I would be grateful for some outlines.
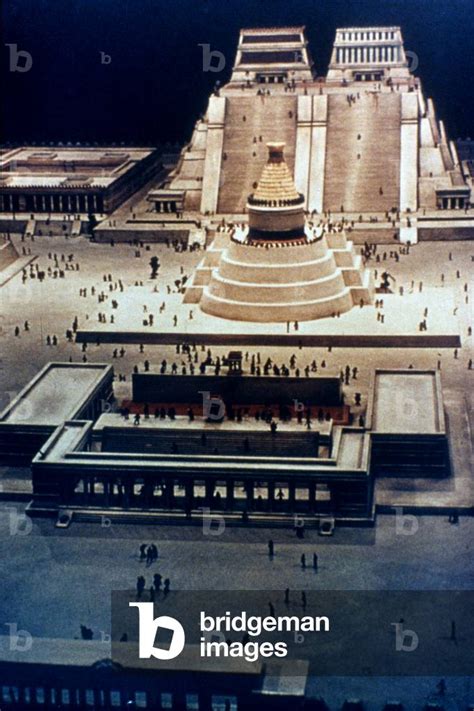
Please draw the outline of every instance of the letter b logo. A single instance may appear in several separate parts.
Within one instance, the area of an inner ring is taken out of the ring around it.
[[[144,602],[142,603],[129,603],[130,607],[136,606],[139,610],[139,657],[142,659],[148,659],[152,657],[161,660],[166,661],[176,658],[182,651],[185,644],[185,636],[184,629],[180,622],[172,617],[164,615],[157,618],[153,618],[154,610],[153,602]],[[154,644],[159,628],[164,628],[172,632],[172,637],[168,649],[155,648]]]
[[[26,73],[32,68],[33,62],[31,53],[25,50],[19,50],[17,44],[11,43],[6,43],[6,45],[9,49],[9,68],[10,72]]]

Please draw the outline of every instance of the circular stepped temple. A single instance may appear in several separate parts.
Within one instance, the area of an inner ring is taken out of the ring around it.
[[[304,196],[296,190],[293,179],[284,158],[284,143],[268,143],[269,155],[261,177],[247,201],[248,226],[235,227],[229,232],[218,232],[197,269],[192,282],[185,295],[185,303],[198,303],[203,312],[226,319],[255,322],[282,322],[290,320],[310,320],[333,316],[348,311],[356,304],[372,302],[373,289],[368,270],[363,269],[360,256],[354,254],[352,243],[347,241],[344,231],[333,233],[314,230],[306,221],[304,209]]]

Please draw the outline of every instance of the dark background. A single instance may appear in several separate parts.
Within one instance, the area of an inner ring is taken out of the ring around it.
[[[126,142],[148,144],[187,140],[197,118],[206,108],[208,96],[217,78],[224,83],[230,76],[240,27],[305,24],[315,65],[319,73],[326,73],[336,27],[354,25],[401,25],[406,49],[416,53],[419,61],[417,75],[421,77],[426,94],[433,97],[439,118],[444,120],[451,138],[473,136],[474,96],[474,0],[54,0],[3,0],[1,142],[55,141]],[[9,50],[4,43],[15,43],[33,56],[33,68],[27,73],[9,72]],[[202,71],[202,50],[198,43],[206,43],[226,56],[226,67],[220,74]],[[112,56],[110,65],[101,64],[100,51]]]

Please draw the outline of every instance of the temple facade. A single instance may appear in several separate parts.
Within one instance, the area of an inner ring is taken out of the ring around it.
[[[186,292],[185,302],[198,302],[204,312],[223,318],[242,321],[277,322],[292,320],[309,320],[338,315],[349,310],[356,304],[371,303],[373,290],[369,272],[362,267],[361,257],[356,255],[343,230],[325,230],[306,221],[304,195],[297,191],[293,178],[284,160],[284,142],[269,142],[268,146],[268,162],[247,201],[248,224],[236,225],[228,231],[219,232],[197,269],[193,282]]]

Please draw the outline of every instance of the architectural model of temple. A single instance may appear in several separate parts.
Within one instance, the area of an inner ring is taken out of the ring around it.
[[[392,213],[397,219],[396,231],[401,241],[414,243],[419,239],[440,239],[447,227],[441,218],[448,209],[454,222],[448,228],[458,230],[462,239],[473,224],[456,224],[470,204],[470,178],[458,156],[455,144],[448,138],[442,121],[438,120],[432,100],[426,98],[409,52],[405,51],[400,27],[356,27],[337,29],[327,74],[315,76],[303,27],[245,29],[241,31],[234,66],[229,82],[216,90],[210,98],[205,115],[198,122],[163,195],[165,200],[170,189],[179,195],[185,213],[207,216],[244,214],[249,187],[258,179],[266,159],[265,144],[277,137],[286,144],[285,153],[297,190],[305,196],[305,208],[309,211],[340,213],[358,216]],[[385,230],[367,219],[362,242],[373,232],[376,239],[392,239],[393,231],[389,223]],[[160,190],[154,190],[148,199],[160,203]],[[441,215],[439,221],[433,222],[433,214]]]
[[[297,190],[284,158],[284,142],[267,143],[269,153],[268,161],[254,190],[247,201],[248,224],[217,232],[215,239],[198,267],[192,285],[186,292],[185,301],[198,302],[203,312],[224,318],[244,321],[271,322],[294,320],[308,320],[337,315],[350,309],[355,305],[371,302],[372,290],[369,271],[362,268],[360,256],[354,254],[352,242],[348,242],[344,230],[325,232],[321,227],[315,228],[311,222],[306,223],[304,195]]]

